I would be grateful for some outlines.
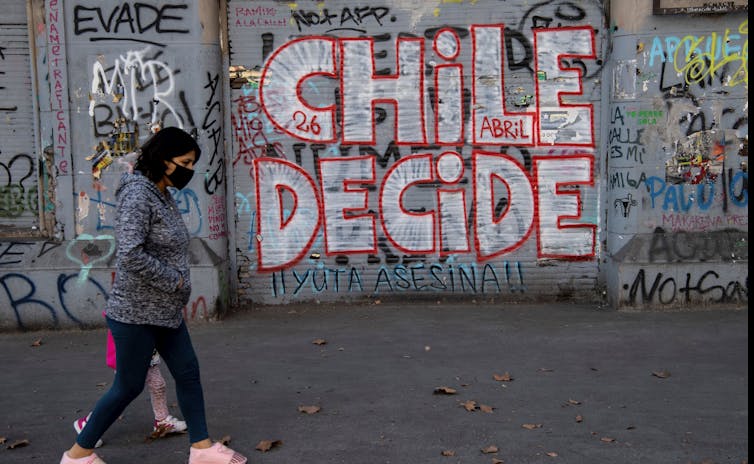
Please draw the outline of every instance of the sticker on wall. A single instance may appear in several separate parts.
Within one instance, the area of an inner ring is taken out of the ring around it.
[[[617,60],[613,72],[613,100],[636,99],[637,75],[637,64],[636,60]]]
[[[90,199],[89,195],[85,191],[79,192],[77,208],[76,217],[76,233],[81,235],[84,231],[83,221],[87,218],[89,213]]]
[[[124,118],[119,118],[114,123],[114,128],[107,140],[101,140],[95,148],[95,152],[84,159],[92,162],[92,174],[95,180],[100,180],[103,171],[115,161],[115,159],[123,156],[136,150],[138,142],[138,125],[134,124],[133,130],[131,127],[131,123]]]
[[[722,171],[724,166],[726,147],[725,131],[715,131],[709,130],[692,134],[684,140],[678,142],[675,154],[666,163],[666,181],[675,184],[686,183],[691,184],[714,183]]]

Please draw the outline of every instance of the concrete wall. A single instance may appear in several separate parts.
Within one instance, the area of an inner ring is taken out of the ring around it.
[[[609,123],[605,137],[607,244],[605,253],[611,302],[619,307],[691,307],[724,303],[744,305],[748,302],[748,24],[746,11],[717,14],[692,14],[652,15],[652,1],[614,2],[613,77],[610,87]]]
[[[217,2],[116,2],[47,0],[29,2],[30,45],[34,66],[30,73],[36,85],[38,129],[35,144],[30,144],[40,167],[36,180],[44,189],[43,212],[54,215],[50,225],[38,237],[7,233],[0,243],[0,327],[26,328],[101,325],[103,305],[112,280],[115,244],[112,233],[115,208],[115,191],[121,174],[130,169],[135,158],[134,150],[153,131],[165,126],[178,126],[195,134],[203,151],[194,180],[182,192],[173,192],[192,236],[191,249],[193,292],[186,312],[189,319],[208,317],[225,309],[229,299],[229,269],[227,256],[224,126],[224,98],[220,43],[220,12]]]
[[[114,191],[121,173],[131,168],[135,149],[154,129],[176,125],[196,134],[204,153],[189,189],[175,193],[192,236],[193,295],[185,313],[190,321],[214,317],[232,303],[334,302],[367,299],[492,299],[500,301],[571,299],[609,302],[617,308],[653,308],[748,304],[748,7],[710,14],[692,0],[600,2],[596,0],[528,2],[388,0],[370,5],[343,1],[120,2],[29,0],[24,11],[17,1],[0,0],[4,14],[0,36],[0,185],[0,329],[99,325],[114,270]]]

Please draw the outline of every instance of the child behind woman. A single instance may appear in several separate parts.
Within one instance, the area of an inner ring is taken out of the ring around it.
[[[169,434],[183,432],[187,430],[187,424],[183,421],[171,415],[168,408],[166,393],[166,382],[160,370],[159,366],[161,362],[159,354],[155,351],[150,362],[145,384],[149,392],[152,407],[154,415],[154,421],[152,434],[156,437],[160,437]],[[116,369],[115,354],[115,347],[111,332],[108,329],[107,340],[107,353],[106,362],[109,367]],[[73,426],[77,433],[81,433],[88,420],[90,414],[74,421]],[[95,448],[101,447],[104,444],[100,438],[96,443]]]

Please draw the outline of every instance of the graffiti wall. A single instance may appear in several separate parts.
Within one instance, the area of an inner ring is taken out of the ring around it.
[[[639,8],[640,14],[630,15],[617,4],[613,12],[616,23],[613,76],[610,95],[609,125],[606,137],[607,246],[606,255],[616,266],[610,266],[614,303],[621,306],[672,306],[714,303],[747,303],[748,296],[748,20],[745,12],[722,15],[692,15],[654,16],[648,0]]]
[[[195,136],[203,152],[192,182],[183,191],[172,191],[190,232],[193,293],[185,310],[188,320],[210,319],[232,304],[447,299],[457,297],[471,301],[608,301],[616,308],[668,308],[748,304],[748,6],[738,1],[693,6],[688,2],[569,0],[520,1],[476,0],[385,0],[381,2],[245,0],[156,1],[34,0],[0,0],[0,325],[0,329],[99,325],[114,273],[116,190],[120,176],[132,169],[139,145],[151,134],[167,126],[180,126]]]
[[[114,272],[112,255],[114,243],[111,237],[105,235],[94,237],[83,234],[72,241],[62,242],[49,240],[39,241],[26,241],[20,240],[0,241],[0,329],[10,328],[21,329],[81,327],[104,326],[102,314],[114,277]],[[190,301],[184,309],[184,317],[190,322],[205,320],[213,316],[219,306],[218,295],[227,294],[226,274],[206,265],[192,267],[193,291]],[[201,249],[201,243],[191,243],[197,255],[196,259],[210,264],[218,259],[210,251]],[[78,266],[70,266],[71,261]]]
[[[273,303],[430,295],[509,299],[592,296],[597,286],[599,243],[599,164],[601,76],[607,55],[605,13],[599,1],[487,2],[457,1],[314,2],[230,1],[228,5],[231,87],[231,120],[237,248],[241,290],[248,299]]]
[[[10,239],[0,244],[0,325],[16,326],[101,324],[103,306],[114,272],[115,239],[113,235],[116,201],[115,192],[122,174],[132,169],[139,145],[160,128],[177,125],[194,135],[203,151],[193,180],[183,191],[171,190],[191,234],[192,302],[186,313],[206,317],[227,307],[228,291],[225,160],[224,140],[224,102],[220,42],[220,14],[217,2],[116,2],[47,0],[32,2],[40,123],[39,143],[45,153],[37,160],[3,152],[0,156],[0,175],[13,174],[2,198],[26,185],[16,166],[27,159],[32,165],[45,164],[55,181],[49,205],[56,215],[55,228],[44,242]]]

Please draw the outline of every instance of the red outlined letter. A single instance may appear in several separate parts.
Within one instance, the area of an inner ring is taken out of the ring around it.
[[[289,42],[279,48],[270,56],[263,70],[259,86],[259,98],[266,115],[275,126],[291,136],[305,141],[331,143],[336,141],[335,120],[335,104],[320,108],[311,107],[302,97],[302,86],[308,78],[319,75],[337,78],[336,61],[336,39],[324,37],[306,37]]]
[[[306,253],[315,239],[320,226],[320,202],[315,183],[306,171],[297,165],[284,159],[263,157],[254,160],[255,189],[256,193],[258,254],[257,258],[259,271],[277,271],[300,260]],[[286,209],[285,192],[293,196],[290,209]]]

